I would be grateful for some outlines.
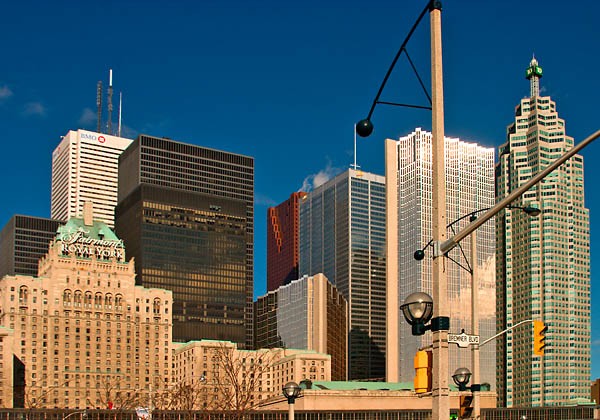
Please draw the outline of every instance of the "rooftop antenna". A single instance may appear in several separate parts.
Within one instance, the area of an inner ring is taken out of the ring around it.
[[[112,135],[112,110],[113,112],[112,99],[113,90],[112,83],[112,69],[110,69],[109,72],[109,78],[108,99],[108,134]]]
[[[120,92],[119,107],[119,115],[118,132],[118,136],[121,137],[121,130],[122,112],[122,92]]]
[[[354,124],[354,164],[350,166],[355,170],[357,170],[360,166],[357,165],[357,144],[356,139],[357,141],[356,132],[356,124]]]
[[[98,81],[97,86],[97,132],[100,133],[101,127],[101,123],[102,101],[102,81]]]

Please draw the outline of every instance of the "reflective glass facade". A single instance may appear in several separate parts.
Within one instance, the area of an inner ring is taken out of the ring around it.
[[[386,302],[385,297],[386,282],[385,249],[385,177],[350,169],[310,192],[300,203],[299,266],[300,275],[311,275],[322,273],[332,282],[348,302],[349,310],[349,336],[348,340],[349,358],[349,379],[376,379],[385,377]]]
[[[20,274],[25,275],[37,276],[38,272],[38,261],[48,253],[48,244],[55,238],[57,229],[63,222],[51,219],[18,215],[14,215],[5,226],[0,234],[0,278],[6,275],[16,275]]]
[[[401,305],[408,295],[418,290],[432,295],[432,267],[431,248],[426,249],[426,258],[419,262],[414,259],[414,252],[428,244],[432,237],[431,215],[432,209],[431,156],[431,133],[418,130],[396,141],[398,189],[397,193],[398,215],[397,231],[390,234],[398,234],[398,291],[398,301]],[[447,219],[448,224],[474,211],[494,206],[494,150],[448,137],[445,140]],[[479,307],[479,333],[483,340],[495,334],[495,250],[494,223],[490,221],[477,230],[478,269],[480,286],[478,291]],[[452,333],[471,332],[471,273],[447,258],[445,264],[448,282],[448,302]],[[414,357],[419,348],[430,344],[430,333],[418,338],[411,334],[411,329],[400,311],[395,311],[398,332],[398,374],[401,382],[410,381],[414,378]],[[490,344],[480,349],[480,373],[481,383],[488,383],[495,390],[495,349]],[[470,350],[451,345],[449,349],[449,376],[459,367],[466,367],[472,370]],[[460,243],[468,260],[468,264],[457,246],[448,256],[466,267],[470,264],[470,236]],[[469,217],[453,226],[457,232],[469,223]],[[447,235],[453,235],[450,228]]]
[[[143,135],[138,137],[121,156],[119,162],[119,203],[116,213],[123,221],[116,220],[117,230],[126,242],[130,254],[136,258],[136,266],[141,284],[158,284],[174,292],[174,340],[179,341],[207,338],[233,341],[249,349],[253,343],[252,311],[253,293],[253,196],[254,158]],[[151,185],[161,189],[141,189],[136,198],[131,198],[138,185]],[[245,330],[243,340],[239,334],[240,324]],[[153,247],[146,243],[151,237],[155,242]],[[146,199],[149,193],[153,199]]]
[[[509,407],[571,404],[576,398],[590,398],[591,315],[590,310],[590,237],[589,212],[584,203],[584,169],[582,156],[576,155],[520,197],[519,205],[531,205],[542,209],[542,215],[532,218],[517,210],[505,210],[496,217],[498,263],[497,268],[497,329],[501,331],[525,319],[541,319],[548,328],[544,357],[533,355],[533,327],[530,323],[516,328],[497,341],[498,357],[498,391],[499,405]],[[537,96],[538,76],[533,74],[531,82],[531,96],[521,100],[515,109],[515,121],[507,127],[507,140],[499,149],[499,161],[496,166],[496,193],[499,201],[573,147],[574,139],[565,134],[565,122],[558,115],[555,103],[549,97]],[[533,59],[531,66],[537,66]]]

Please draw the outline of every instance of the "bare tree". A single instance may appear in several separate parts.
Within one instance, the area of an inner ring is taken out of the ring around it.
[[[207,407],[214,410],[221,410],[230,412],[234,418],[241,418],[245,413],[258,405],[258,395],[262,394],[262,383],[267,373],[271,371],[274,362],[278,357],[278,352],[267,350],[252,352],[238,351],[222,342],[221,345],[214,348],[213,372],[207,380],[207,387],[209,387]]]
[[[121,378],[117,377],[103,376],[100,383],[96,383],[100,385],[99,391],[100,393],[99,399],[101,408],[105,409],[109,407],[118,410],[129,410],[139,406],[142,400],[142,394],[137,390],[120,390]]]

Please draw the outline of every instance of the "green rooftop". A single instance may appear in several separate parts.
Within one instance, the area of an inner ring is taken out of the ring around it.
[[[73,237],[80,232],[86,237],[94,240],[113,241],[120,242],[119,238],[114,233],[105,223],[94,219],[92,226],[85,226],[83,218],[73,217],[64,225],[58,227],[56,240],[61,240],[65,237]]]
[[[414,391],[414,387],[412,382],[401,382],[397,383],[393,382],[369,382],[347,381],[312,381],[312,389],[329,390],[344,390],[348,391],[355,390],[383,391],[387,390],[392,391],[401,391],[403,390]],[[450,391],[456,391],[459,389],[455,386],[450,384]],[[301,388],[306,389],[306,383],[302,381]]]

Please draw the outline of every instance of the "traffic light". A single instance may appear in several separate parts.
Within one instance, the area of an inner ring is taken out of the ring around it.
[[[471,416],[473,409],[472,404],[473,400],[473,396],[472,394],[470,395],[461,395],[460,398],[460,406],[459,408],[460,418],[463,419],[471,417]]]
[[[547,328],[542,321],[534,320],[534,354],[540,356],[544,356],[544,349],[546,345],[545,341],[546,337],[545,335],[547,330]]]
[[[431,391],[432,383],[432,351],[417,351],[414,361],[414,365],[416,373],[414,380],[414,387],[415,393],[425,393]]]

